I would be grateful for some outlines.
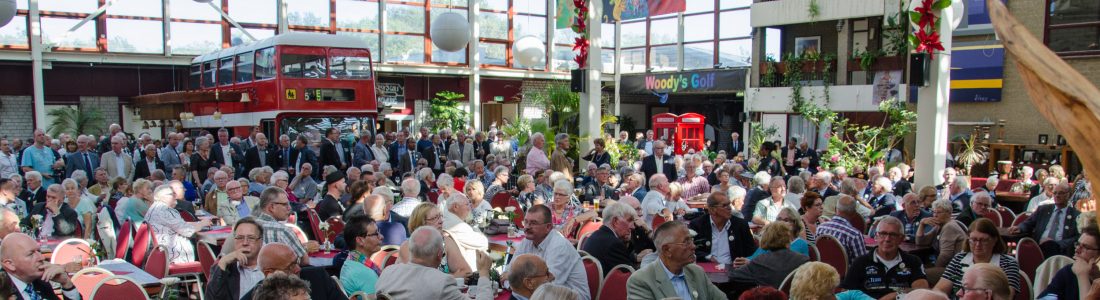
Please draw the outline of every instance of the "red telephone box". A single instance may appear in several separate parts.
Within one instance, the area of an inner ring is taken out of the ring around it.
[[[688,113],[681,115],[676,115],[669,113],[662,113],[653,116],[652,118],[654,133],[656,139],[664,140],[670,149],[673,149],[672,154],[681,155],[688,152],[689,148],[698,151],[704,148],[705,136],[705,116],[695,113]]]

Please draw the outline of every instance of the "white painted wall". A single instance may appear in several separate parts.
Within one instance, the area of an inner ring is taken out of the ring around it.
[[[878,106],[873,101],[873,85],[847,85],[843,86],[830,86],[829,90],[831,98],[828,108],[834,111],[843,112],[867,112],[878,111]],[[793,88],[785,87],[775,88],[750,88],[746,90],[746,111],[759,112],[790,112],[790,96]],[[824,87],[820,86],[802,87],[802,93],[805,100],[812,98],[817,105],[825,105]],[[907,99],[908,86],[903,84],[899,88],[899,99]]]
[[[816,1],[820,13],[818,17],[812,20],[809,14],[809,6],[812,0],[782,0],[778,1],[757,2],[752,5],[750,25],[755,28],[771,26],[806,23],[813,21],[825,21],[858,18],[883,15],[888,2],[897,0],[854,0],[832,1],[820,0]],[[894,12],[898,5],[893,4]]]

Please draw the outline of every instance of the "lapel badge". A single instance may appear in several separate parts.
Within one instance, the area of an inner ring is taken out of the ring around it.
[[[734,241],[734,237],[733,235],[729,235],[728,237],[728,241],[732,242]]]

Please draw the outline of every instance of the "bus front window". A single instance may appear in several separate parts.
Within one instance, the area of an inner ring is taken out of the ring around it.
[[[333,79],[353,79],[366,80],[371,79],[371,69],[369,57],[341,56],[332,56],[331,77]]]
[[[282,54],[280,62],[283,76],[290,78],[324,78],[326,75],[326,57],[322,55],[296,54]]]

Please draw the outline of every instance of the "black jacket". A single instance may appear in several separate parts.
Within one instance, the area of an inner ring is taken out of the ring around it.
[[[899,198],[904,196],[912,191],[912,184],[905,180],[899,180],[894,184],[893,189],[893,194]]]
[[[45,203],[46,199],[47,188],[45,186],[41,186],[38,190],[36,194],[29,190],[23,190],[18,197],[26,202],[27,206],[32,206],[41,203]]]
[[[351,149],[347,147],[341,142],[337,140],[338,145],[333,143],[332,141],[327,138],[323,138],[320,149],[320,158],[322,167],[324,166],[331,165],[336,167],[341,170],[346,170],[346,163],[341,163],[341,157],[336,147],[341,147],[344,153],[343,158],[343,162],[351,162]]]
[[[53,217],[53,237],[70,237],[76,235],[76,227],[79,223],[78,214],[66,203],[62,203],[59,209],[59,213]],[[34,205],[30,216],[39,215],[45,218],[46,213],[45,202]],[[29,226],[30,218],[24,218],[23,223]],[[45,223],[44,218],[43,220],[41,224]]]
[[[603,276],[605,276],[617,265],[624,264],[633,267],[637,267],[635,256],[631,254],[631,251],[625,243],[607,226],[601,226],[598,230],[592,233],[582,246],[582,250],[587,252],[598,260],[603,267],[604,265]]]
[[[1021,233],[1028,233],[1031,238],[1038,242],[1042,242],[1042,237],[1047,231],[1056,206],[1053,204],[1046,204],[1038,207],[1032,216],[1018,226]],[[1066,219],[1062,223],[1062,240],[1055,240],[1061,247],[1062,250],[1071,249],[1080,235],[1076,225],[1079,214],[1078,210],[1071,206],[1067,206],[1064,213],[1061,217]]]
[[[311,299],[320,300],[347,300],[348,298],[343,292],[323,268],[317,267],[305,267],[299,272],[298,277],[309,283]],[[256,288],[252,288],[242,299],[253,299],[253,293]],[[261,285],[263,281],[257,282],[257,287]]]
[[[238,270],[237,263],[234,263],[225,270],[223,270],[216,264],[211,267],[210,274],[210,278],[208,281],[204,295],[206,299],[217,300],[236,300],[240,298],[242,292],[248,292],[240,290],[240,280],[241,275]]]
[[[244,153],[242,149],[238,146],[234,144],[230,143],[229,145],[233,151],[230,154],[233,161],[235,165],[233,166],[235,169],[239,169],[239,165],[244,163]],[[222,152],[222,146],[219,142],[215,141],[211,147],[211,157],[221,166],[226,164],[226,160]],[[241,174],[244,172],[236,172],[238,177],[242,177],[248,174]],[[314,169],[318,169],[316,165]]]
[[[143,155],[139,161],[135,164],[134,173],[134,179],[143,178],[147,178],[152,175],[147,166],[147,157]],[[154,158],[154,162],[155,168],[163,171],[167,169],[164,164],[160,159]]]
[[[657,171],[657,162],[655,156],[651,155],[644,157],[641,169],[646,178],[646,186],[648,186],[648,181]],[[677,178],[676,173],[677,175],[675,164],[670,161],[670,156],[665,155],[663,157],[663,165],[662,170],[670,182],[674,182]]]
[[[689,228],[698,234],[693,238],[696,248],[697,261],[707,261],[706,257],[711,253],[711,243],[722,242],[727,242],[730,250],[731,259],[742,257],[749,257],[755,252],[757,248],[755,244],[747,222],[743,219],[734,216],[729,220],[730,226],[727,233],[730,238],[726,241],[711,241],[712,231],[711,218],[708,213],[696,218],[690,222]]]
[[[54,291],[50,283],[39,279],[35,279],[31,284],[38,295],[44,300],[61,300]],[[11,284],[11,293],[16,299],[20,300],[24,300],[20,290],[19,292],[13,283]],[[0,275],[5,276],[9,276],[5,273],[0,273]],[[71,299],[67,297],[63,299]]]
[[[253,147],[246,151],[245,156],[245,168],[244,173],[247,174],[253,169],[265,166],[269,166],[276,170],[283,165],[281,154],[283,152],[270,146],[270,145],[264,150],[266,154],[265,161],[261,162],[259,154],[259,147]]]
[[[323,170],[323,166],[318,166],[317,157],[314,152],[307,147],[300,149],[292,149],[289,164],[291,169],[299,169],[298,161],[298,157],[302,155],[301,163],[310,163],[313,169],[313,173],[311,176],[316,180],[320,178],[321,170]]]
[[[751,219],[755,211],[756,206],[759,201],[770,197],[770,192],[763,190],[758,184],[748,191],[741,209],[741,215],[748,219]]]

